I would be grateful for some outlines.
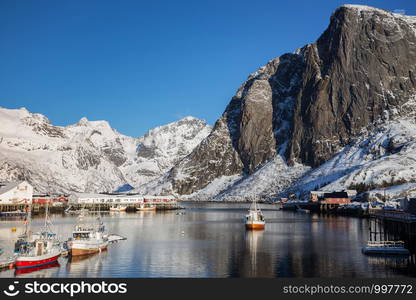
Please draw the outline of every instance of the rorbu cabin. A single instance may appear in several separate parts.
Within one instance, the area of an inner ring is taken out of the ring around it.
[[[349,195],[346,191],[340,191],[342,192],[338,192],[324,193],[323,198],[324,199],[320,202],[323,204],[347,204],[351,203],[351,198]]]

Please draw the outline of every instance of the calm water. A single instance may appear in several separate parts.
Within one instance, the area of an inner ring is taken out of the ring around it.
[[[0,271],[0,277],[207,277],[393,277],[414,275],[408,259],[395,259],[368,257],[361,254],[361,248],[367,241],[367,220],[348,217],[322,216],[276,210],[276,205],[262,205],[267,222],[265,231],[247,232],[242,221],[247,210],[248,204],[198,203],[184,203],[186,215],[176,215],[176,211],[125,213],[107,213],[102,216],[109,232],[125,236],[128,240],[110,245],[108,251],[78,260],[59,259],[59,265],[24,274],[16,274],[14,270]],[[14,241],[24,228],[21,220],[4,220],[0,221],[0,247],[4,248],[6,257],[12,250]],[[51,215],[55,230],[62,237],[69,238],[76,217],[72,216]],[[33,221],[34,230],[42,225],[42,219],[38,218]],[[18,227],[17,233],[11,232],[11,227]]]

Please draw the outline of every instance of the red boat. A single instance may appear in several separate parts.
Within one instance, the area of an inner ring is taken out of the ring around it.
[[[48,205],[45,214],[45,224],[42,232],[33,235],[29,229],[28,231],[28,225],[30,225],[30,218],[29,218],[24,236],[16,242],[15,251],[17,254],[15,265],[16,269],[38,268],[50,264],[56,263],[61,254],[61,244],[54,233],[52,233],[49,227],[50,223],[48,216]]]
[[[22,251],[18,255],[16,259],[15,266],[17,269],[30,268],[34,268],[57,262],[57,261],[61,254],[61,250],[60,248],[53,239],[43,239],[41,238],[22,246]]]

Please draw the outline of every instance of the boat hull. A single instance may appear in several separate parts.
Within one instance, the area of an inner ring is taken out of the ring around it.
[[[58,261],[55,261],[55,262],[37,267],[29,268],[24,268],[16,269],[15,271],[15,275],[19,276],[20,275],[31,273],[36,271],[43,270],[51,268],[59,267],[60,266]]]
[[[41,256],[41,258],[33,257],[19,257],[16,259],[15,266],[18,269],[36,268],[50,264],[56,263],[59,257],[60,257],[60,252],[59,254],[53,253],[55,254]]]
[[[265,223],[263,222],[246,222],[245,227],[246,225],[246,229],[251,230],[261,230],[265,229]]]
[[[365,254],[372,255],[370,254],[379,255],[410,255],[410,254],[409,250],[404,248],[398,247],[366,247],[362,248],[362,253]]]
[[[72,245],[68,253],[72,256],[79,256],[88,255],[96,253],[107,250],[108,244],[109,243],[105,243],[101,244],[91,245],[76,244]]]
[[[137,211],[156,211],[156,207],[146,207],[144,208],[137,208]]]

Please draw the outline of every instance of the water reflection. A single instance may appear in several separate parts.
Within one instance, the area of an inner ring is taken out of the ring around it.
[[[361,254],[361,247],[367,242],[367,221],[362,219],[278,211],[271,205],[263,205],[262,209],[268,222],[264,231],[246,231],[243,220],[249,204],[197,203],[188,203],[185,215],[177,215],[175,211],[158,212],[144,211],[133,213],[109,213],[102,215],[109,232],[126,236],[127,240],[109,246],[108,251],[89,256],[70,259],[60,258],[60,266],[36,271],[19,276],[34,277],[38,276],[49,277],[381,277],[414,276],[414,264],[409,260],[400,261],[376,260]],[[14,241],[23,227],[21,220],[6,221],[2,220],[0,224],[0,245],[5,251],[12,250]],[[77,216],[51,215],[60,236],[68,238],[70,235]],[[0,271],[0,277],[15,277],[14,270]],[[42,218],[33,220],[34,231],[42,225]],[[17,232],[12,232],[10,227],[17,227]]]

